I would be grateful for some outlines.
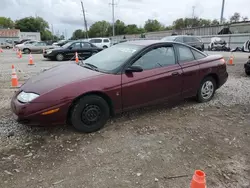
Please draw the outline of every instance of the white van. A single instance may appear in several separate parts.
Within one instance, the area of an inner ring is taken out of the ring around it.
[[[109,38],[93,38],[88,41],[96,46],[104,49],[107,48],[111,46],[111,42]]]

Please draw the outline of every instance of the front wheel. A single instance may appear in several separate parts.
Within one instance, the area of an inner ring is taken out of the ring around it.
[[[56,55],[56,60],[59,61],[63,61],[64,59],[64,55],[59,53],[59,54]]]
[[[28,48],[24,49],[23,51],[25,54],[29,54],[31,52],[30,49],[26,49]]]
[[[216,84],[215,80],[211,77],[207,77],[201,82],[200,87],[197,94],[197,101],[201,103],[210,101],[213,97],[215,93],[216,88]]]
[[[103,127],[106,123],[110,116],[110,111],[109,106],[105,100],[101,97],[96,95],[91,95],[83,97],[73,106],[71,113],[70,119],[72,124],[78,131],[82,132],[89,133],[97,131]]]

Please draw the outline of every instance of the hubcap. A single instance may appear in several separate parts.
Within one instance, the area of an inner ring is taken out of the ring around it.
[[[99,121],[99,120],[101,116],[101,110],[99,106],[95,105],[89,105],[85,107],[82,112],[82,119],[83,123],[90,126]]]
[[[212,82],[210,81],[206,81],[202,86],[201,93],[202,97],[207,100],[208,99],[213,95],[214,90],[214,86]]]

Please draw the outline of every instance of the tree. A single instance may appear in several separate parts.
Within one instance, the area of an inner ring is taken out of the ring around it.
[[[129,25],[128,24],[125,30],[126,34],[136,34],[140,33],[139,29],[138,29],[137,25],[133,24]]]
[[[248,21],[248,17],[246,16],[244,17],[242,17],[242,21]]]
[[[126,27],[125,23],[119,20],[116,20],[115,25],[115,34],[117,35],[121,35],[125,34],[125,31]]]
[[[211,23],[211,25],[219,25],[220,24],[218,20],[216,19],[214,19]]]
[[[91,26],[89,30],[89,37],[103,37],[111,35],[110,31],[109,27],[110,29],[110,24],[106,21],[99,21],[97,22],[96,22],[92,25]]]
[[[78,29],[74,31],[71,38],[73,40],[82,39],[80,38],[85,38],[86,36],[85,35],[85,31],[81,30],[82,29]]]
[[[10,29],[14,28],[14,22],[9,18],[4,17],[0,17],[0,28],[10,28]]]
[[[240,20],[240,16],[241,18],[240,13],[236,12],[235,12],[233,16],[230,17],[230,21],[231,23],[234,22],[239,22]]]
[[[157,20],[153,20],[149,19],[145,22],[144,28],[147,32],[151,32],[156,31],[164,30],[164,26]]]

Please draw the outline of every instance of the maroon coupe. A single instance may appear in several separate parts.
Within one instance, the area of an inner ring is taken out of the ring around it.
[[[33,125],[49,125],[71,123],[77,130],[85,132],[93,132],[98,130],[103,127],[111,115],[132,109],[148,105],[175,100],[179,100],[195,96],[199,102],[208,102],[214,95],[215,91],[225,83],[228,77],[225,61],[222,56],[217,55],[209,56],[191,47],[180,43],[145,40],[143,41],[133,41],[119,44],[98,53],[79,64],[71,63],[58,66],[50,69],[30,79],[24,84],[14,96],[11,102],[11,107],[15,117],[21,123]]]

